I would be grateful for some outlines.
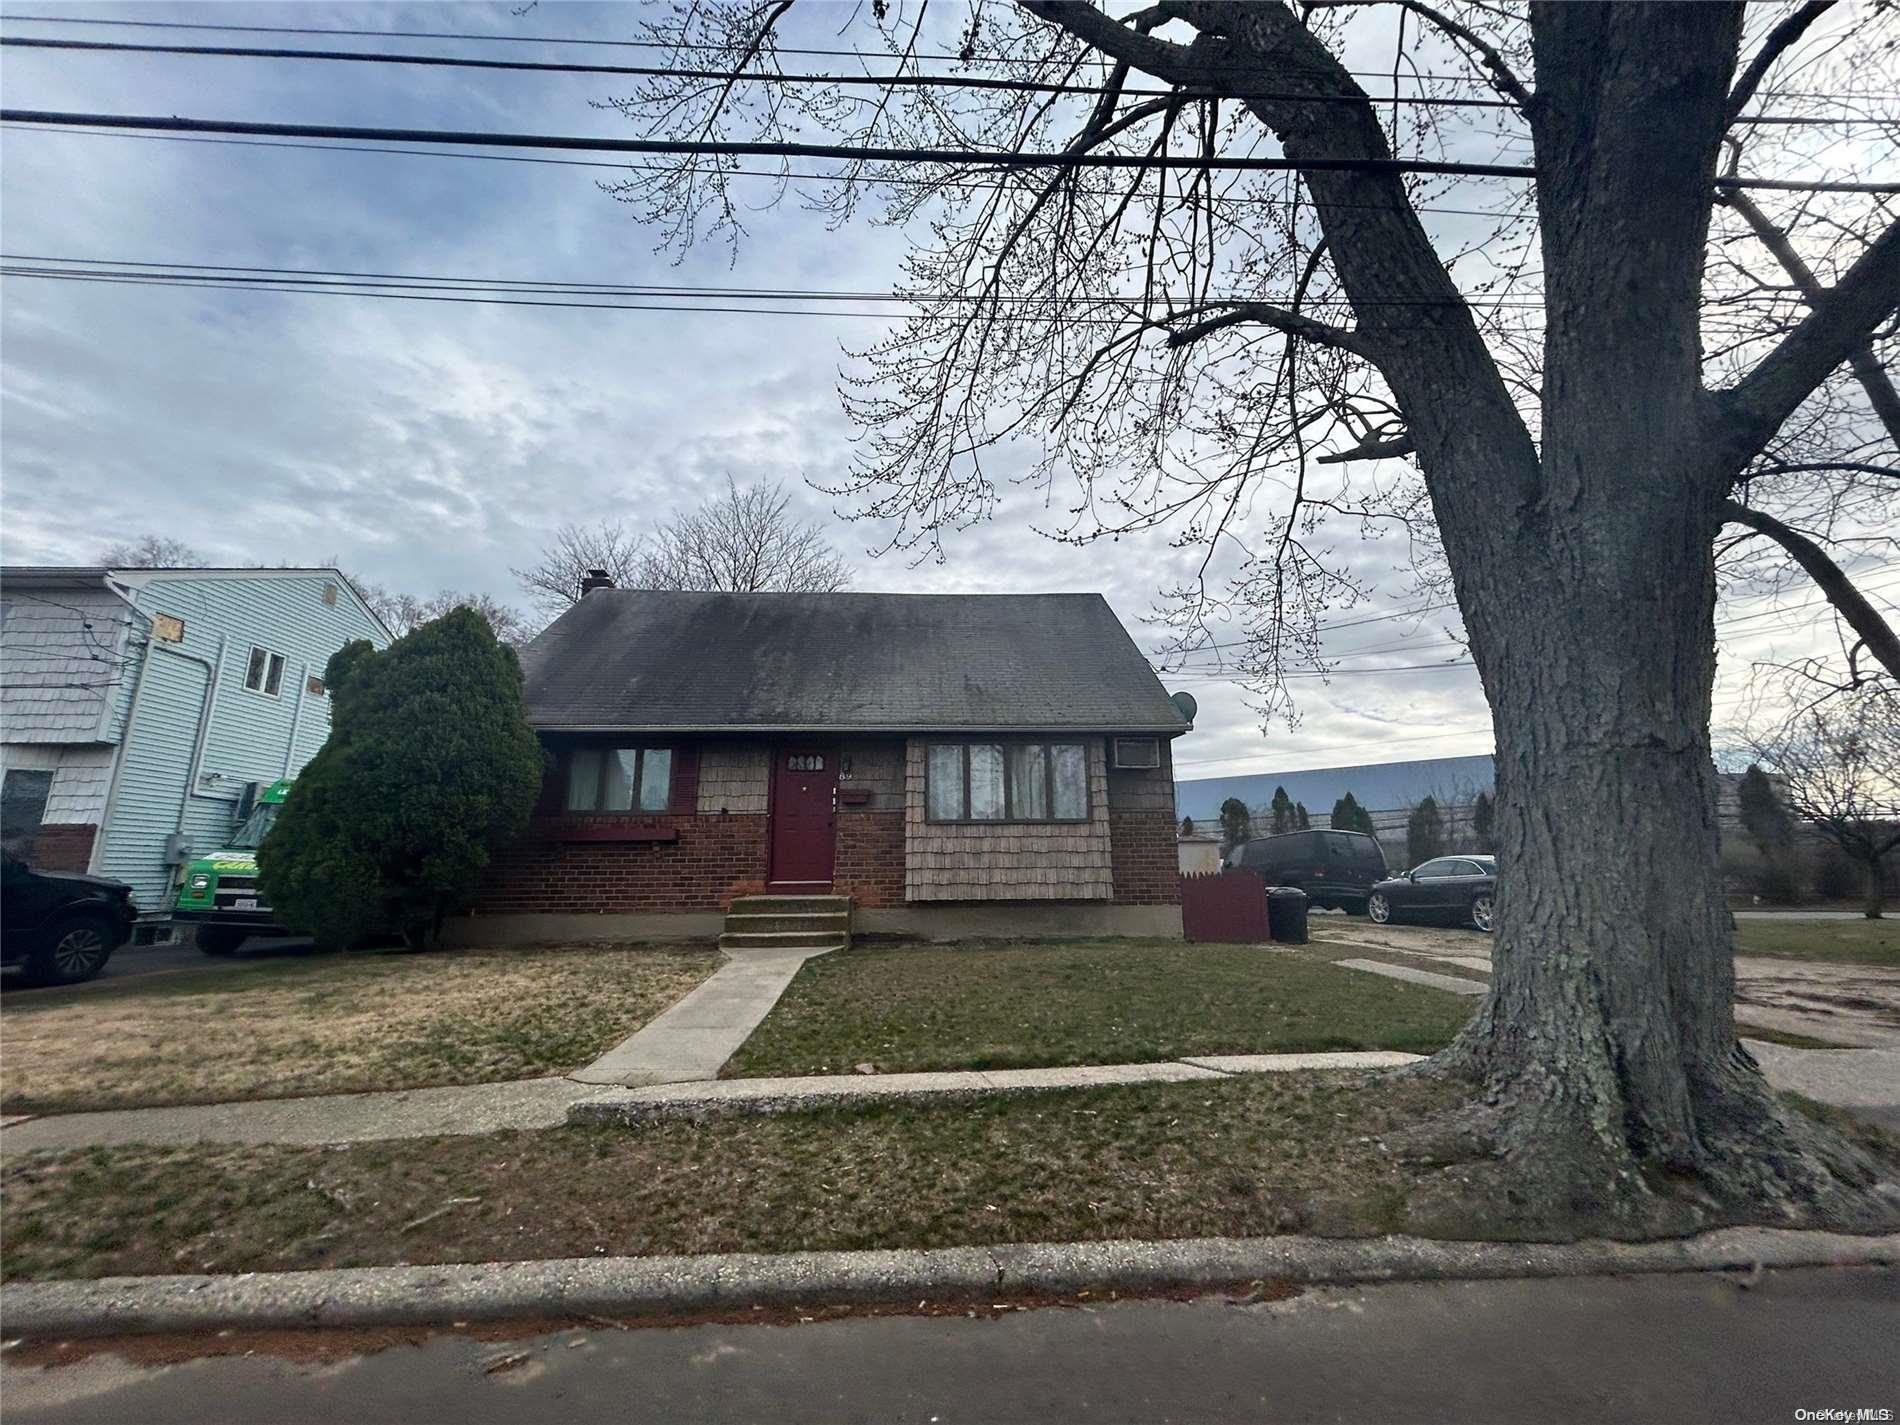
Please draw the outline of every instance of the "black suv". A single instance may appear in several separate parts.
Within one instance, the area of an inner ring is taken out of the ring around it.
[[[1382,849],[1375,838],[1364,833],[1329,830],[1306,830],[1253,839],[1235,846],[1227,855],[1224,869],[1259,872],[1269,886],[1292,886],[1305,891],[1313,908],[1341,908],[1353,914],[1364,914],[1373,884],[1387,877],[1388,869]]]
[[[92,978],[104,967],[114,950],[128,940],[137,914],[126,884],[90,875],[33,870],[11,852],[5,852],[0,887],[0,965],[24,965],[24,979],[31,984],[69,984]]]

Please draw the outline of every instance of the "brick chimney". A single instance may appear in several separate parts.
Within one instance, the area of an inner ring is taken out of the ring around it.
[[[596,589],[611,589],[615,587],[614,581],[606,569],[589,569],[579,585],[580,593],[583,597]]]

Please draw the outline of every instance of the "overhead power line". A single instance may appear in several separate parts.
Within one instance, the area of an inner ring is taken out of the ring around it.
[[[1109,91],[1098,85],[957,75],[788,73],[638,65],[584,64],[556,61],[506,60],[364,51],[149,44],[44,38],[0,37],[0,47],[11,47],[109,53],[143,53],[199,57],[346,62],[558,74],[587,74],[691,80],[882,88],[943,88],[1099,97]],[[1247,90],[1244,97],[1262,100],[1327,104],[1403,104],[1412,106],[1510,110],[1516,106],[1505,100],[1389,95],[1361,96],[1309,95]],[[1206,90],[1130,87],[1114,91],[1124,98],[1235,97]],[[1784,122],[1782,118],[1749,116],[1737,122]]]
[[[11,131],[76,137],[324,152],[341,152],[588,168],[608,171],[756,177],[769,180],[874,186],[910,186],[961,191],[997,191],[1006,185],[970,179],[812,172],[730,166],[707,167],[553,158],[544,156],[386,147],[341,143],[303,142],[10,124]],[[1528,221],[1532,213],[1511,214],[1489,209],[1422,204],[1412,206],[1412,212],[1485,218],[1500,221]],[[1223,195],[1219,201],[1225,204],[1290,207],[1304,200],[1267,194]],[[1372,211],[1395,211],[1396,205],[1385,203],[1336,203],[1336,208]]]
[[[695,298],[704,296],[772,300],[810,300],[917,305],[955,302],[1042,305],[1081,302],[1152,304],[1185,308],[1216,301],[1241,302],[1265,299],[1248,293],[1202,294],[1119,292],[1083,292],[1048,295],[1000,293],[988,297],[971,294],[916,295],[888,290],[619,283],[587,280],[469,277],[375,271],[168,262],[0,252],[0,262],[64,265],[20,271],[19,275],[91,275],[90,269],[103,269],[99,275],[121,275],[113,269],[143,269],[126,275],[175,277],[181,281],[279,281],[301,285],[373,287],[381,283],[407,284],[416,288],[451,291],[627,295]],[[1362,305],[1400,307],[1446,305],[1427,299],[1370,300]],[[1542,302],[1531,297],[1501,303],[1519,309],[1541,310]],[[1350,306],[1348,298],[1310,299],[1308,307]],[[1474,298],[1486,307],[1500,303]]]
[[[150,29],[179,31],[400,39],[450,40],[485,43],[617,48],[661,51],[667,53],[732,53],[736,46],[706,41],[609,39],[585,36],[544,36],[475,32],[390,30],[336,27],[254,25],[31,14],[0,15],[0,22]],[[769,45],[772,54],[849,59],[858,62],[924,61],[963,64],[1013,65],[1029,62],[1025,57],[915,50],[876,52],[847,47],[807,47],[773,44]],[[1900,95],[1843,95],[1776,87],[1760,90],[1764,97],[1833,99],[1850,97],[1870,102],[1900,101]],[[1450,83],[1489,88],[1491,81],[1478,75],[1415,72],[1398,74],[1399,78],[1412,83]],[[1359,69],[1346,71],[1354,76],[1391,80],[1395,71]],[[1233,66],[1237,70],[1252,72],[1251,67]],[[1218,72],[1220,66],[1202,65]]]
[[[912,162],[1011,168],[1075,167],[1236,171],[1318,171],[1438,174],[1503,177],[1534,177],[1535,170],[1526,166],[1453,163],[1421,160],[1316,158],[1304,160],[1163,154],[1147,157],[1119,152],[1033,153],[1005,150],[914,148],[786,142],[688,141],[302,124],[32,110],[0,109],[0,121],[49,125],[178,132],[425,143],[686,156],[768,156],[836,159],[864,162]]]
[[[1519,165],[1455,163],[1405,159],[1271,158],[1101,152],[1062,153],[769,142],[685,141],[323,125],[11,109],[0,109],[0,122],[93,128],[527,148],[686,156],[765,156],[839,159],[860,162],[907,162],[1006,168],[1090,168],[1256,172],[1349,172],[1535,178],[1536,168]],[[1900,193],[1900,182],[1815,182],[1722,176],[1714,180],[1716,187],[1826,192]]]
[[[334,62],[548,74],[598,75],[697,81],[876,88],[881,90],[934,88],[1043,94],[1099,98],[1111,91],[1094,84],[906,72],[849,74],[727,70],[657,65],[583,64],[565,61],[494,59],[370,51],[202,45],[174,45],[54,38],[0,37],[0,47],[103,53],[156,54],[183,57]],[[1242,98],[1264,102],[1422,107],[1514,111],[1518,106],[1510,100],[1398,94],[1318,95],[1252,89],[1214,90],[1201,86],[1150,88],[1124,86],[1112,91],[1120,98]],[[1735,125],[1900,127],[1900,118],[1749,113],[1736,116]]]

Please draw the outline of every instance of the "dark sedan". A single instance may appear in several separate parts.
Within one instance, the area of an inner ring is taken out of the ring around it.
[[[1407,874],[1375,883],[1366,907],[1371,920],[1381,924],[1410,919],[1450,920],[1487,932],[1492,931],[1497,872],[1495,858],[1484,855],[1439,857],[1424,863]]]
[[[22,978],[29,984],[68,984],[92,978],[104,967],[112,953],[129,938],[137,914],[127,885],[101,877],[31,869],[9,851],[4,857],[4,881],[0,885],[0,921],[4,921],[4,940],[0,958],[7,967],[22,966]]]

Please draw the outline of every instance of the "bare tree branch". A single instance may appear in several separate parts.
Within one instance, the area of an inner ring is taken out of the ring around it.
[[[1808,0],[1776,25],[1731,90],[1726,118],[1732,123],[1753,97],[1765,76],[1779,58],[1804,35],[1812,24],[1835,4],[1837,0]]]
[[[1890,224],[1837,283],[1814,300],[1809,314],[1739,384],[1712,394],[1725,422],[1717,434],[1726,463],[1738,471],[1773,435],[1777,428],[1821,383],[1832,370],[1865,345],[1876,329],[1900,307],[1900,221]]]

